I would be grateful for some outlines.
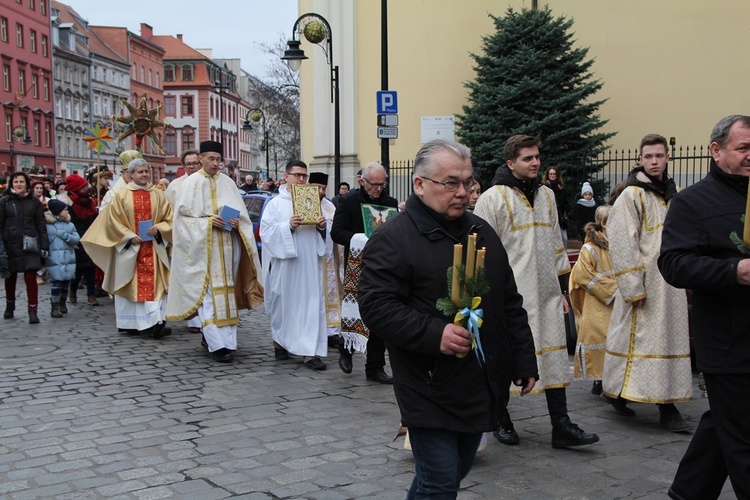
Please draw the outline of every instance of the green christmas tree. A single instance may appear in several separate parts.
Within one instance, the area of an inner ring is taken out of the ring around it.
[[[498,166],[503,162],[503,145],[513,134],[527,134],[540,137],[542,141],[540,148],[544,169],[553,163],[561,169],[564,179],[582,181],[591,174],[601,169],[603,165],[592,165],[592,159],[607,149],[606,142],[614,133],[597,132],[606,122],[597,113],[604,101],[593,98],[602,87],[601,81],[594,79],[591,70],[594,61],[587,58],[588,49],[576,47],[572,31],[573,21],[562,17],[554,17],[549,9],[515,11],[510,7],[504,17],[492,16],[497,32],[483,38],[483,55],[474,54],[476,79],[465,84],[469,90],[468,104],[463,107],[464,114],[458,116],[458,136],[463,143],[470,147],[484,181],[489,182]],[[581,186],[566,185],[571,200]]]

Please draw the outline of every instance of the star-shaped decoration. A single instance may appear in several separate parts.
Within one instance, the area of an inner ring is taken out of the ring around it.
[[[120,141],[131,135],[135,134],[136,138],[136,149],[140,150],[142,142],[144,137],[148,137],[154,147],[160,154],[165,155],[165,153],[158,141],[154,129],[166,126],[165,122],[158,121],[157,118],[161,111],[162,107],[161,105],[149,110],[147,106],[147,95],[144,92],[137,107],[132,105],[122,98],[120,99],[122,104],[128,109],[130,116],[124,116],[116,117],[115,120],[125,125],[125,129],[117,140]]]
[[[101,154],[102,149],[109,147],[109,143],[115,139],[109,135],[109,127],[101,128],[98,123],[91,128],[85,130],[83,140],[88,143],[87,147],[87,151],[94,150]]]

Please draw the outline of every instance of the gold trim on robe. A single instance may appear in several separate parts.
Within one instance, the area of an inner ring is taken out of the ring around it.
[[[263,289],[256,243],[247,210],[234,182],[224,174],[208,175],[203,169],[185,178],[180,187],[175,200],[173,268],[167,305],[167,320],[184,320],[196,316],[210,282],[214,307],[214,324],[220,327],[239,324],[238,310],[257,308],[263,301]],[[223,207],[227,205],[238,210],[240,222],[238,229],[227,231],[212,226],[212,216],[218,214]],[[235,260],[233,238],[238,238],[240,242],[239,266],[236,276],[233,269]]]
[[[165,296],[169,280],[169,259],[168,246],[172,236],[172,208],[163,193],[151,186],[146,189],[137,188],[131,183],[116,192],[110,202],[94,221],[81,240],[85,250],[92,260],[104,273],[103,290],[125,298],[133,302],[142,302],[146,300],[159,300]],[[131,239],[138,235],[138,221],[150,219],[158,230],[164,243],[158,244],[156,240],[139,245],[129,244]],[[150,291],[143,290],[144,286],[151,287]],[[149,257],[150,251],[156,255]]]

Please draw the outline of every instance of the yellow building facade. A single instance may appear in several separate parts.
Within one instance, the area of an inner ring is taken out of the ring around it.
[[[539,8],[548,5],[554,15],[572,19],[577,47],[588,47],[595,77],[605,84],[596,99],[608,99],[599,112],[608,122],[603,130],[618,133],[609,143],[615,149],[636,148],[642,136],[652,132],[675,138],[678,146],[705,146],[713,124],[728,114],[750,114],[750,68],[744,61],[750,42],[750,30],[747,25],[748,0],[630,0],[626,2],[583,0],[538,0]],[[531,7],[530,0],[389,0],[388,5],[389,89],[397,91],[399,112],[398,139],[391,141],[390,161],[411,160],[421,145],[425,124],[433,118],[460,115],[468,97],[464,83],[476,78],[470,53],[482,53],[482,37],[494,33],[494,24],[488,13],[501,17],[509,6],[517,10]],[[376,92],[381,89],[381,2],[377,0],[299,0],[299,13],[317,12],[330,22],[334,46],[334,64],[339,66],[342,180],[352,183],[357,169],[369,162],[380,160],[380,142],[377,136]],[[330,70],[324,51],[303,39],[301,47],[310,59],[301,66],[301,99],[302,157],[313,169],[333,171],[333,107],[330,90]]]

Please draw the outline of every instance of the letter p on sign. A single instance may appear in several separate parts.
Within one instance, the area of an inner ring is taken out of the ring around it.
[[[397,114],[398,112],[397,91],[377,91],[377,114]]]

